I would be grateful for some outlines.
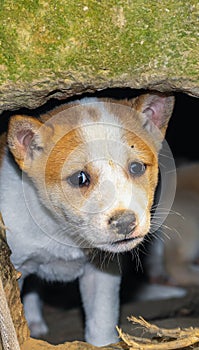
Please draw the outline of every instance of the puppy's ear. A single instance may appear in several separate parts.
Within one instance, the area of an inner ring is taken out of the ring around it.
[[[43,126],[45,125],[35,118],[27,116],[16,115],[16,116],[11,117],[9,124],[7,139],[9,148],[21,169],[26,170],[26,168],[43,150],[44,145],[45,141],[49,136],[50,128]]]
[[[173,109],[175,100],[173,95],[158,93],[150,93],[139,96],[132,101],[132,107],[136,109],[139,112],[141,112],[141,116],[142,122],[144,128],[151,133],[155,133],[155,129],[158,128],[161,132],[164,138],[168,123],[170,118],[172,114]]]

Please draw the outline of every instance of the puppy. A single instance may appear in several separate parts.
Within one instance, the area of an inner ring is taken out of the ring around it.
[[[38,118],[18,115],[11,117],[7,137],[7,145],[2,148],[1,163],[0,188],[1,194],[0,207],[7,230],[7,240],[12,252],[11,258],[16,269],[22,272],[21,286],[26,276],[33,273],[49,281],[70,281],[78,278],[86,318],[85,335],[86,341],[98,346],[101,346],[118,341],[116,330],[119,314],[119,293],[121,276],[115,255],[122,252],[129,251],[141,243],[150,229],[150,212],[158,177],[158,155],[173,108],[174,96],[150,93],[127,101],[102,100],[94,98],[88,98],[64,105]],[[35,311],[30,310],[30,302],[26,303],[25,312],[30,328],[37,331],[46,329],[37,300],[35,300]],[[106,257],[108,262],[104,263]]]
[[[163,240],[156,239],[151,247],[148,263],[148,271],[151,281],[165,283],[169,285],[185,286],[194,285],[199,285],[199,267],[197,263],[199,256],[199,184],[198,180],[199,176],[199,162],[192,162],[194,163],[185,164],[180,166],[177,171],[177,188],[175,198],[172,209],[164,223],[162,228],[158,235]],[[168,289],[168,298],[172,292],[172,289]]]

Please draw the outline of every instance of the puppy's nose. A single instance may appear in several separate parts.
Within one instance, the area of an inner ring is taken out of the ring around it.
[[[118,234],[127,235],[133,232],[136,226],[136,219],[135,215],[132,211],[128,211],[124,210],[125,211],[120,211],[116,213],[110,218],[109,217],[108,223],[110,226],[110,228]]]

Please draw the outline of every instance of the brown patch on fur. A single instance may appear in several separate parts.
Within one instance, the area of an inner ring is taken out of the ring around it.
[[[144,141],[146,140],[144,139],[141,134],[141,138],[138,134],[135,134],[131,132],[126,131],[125,133],[125,137],[127,144],[128,145],[132,155],[136,158],[144,163],[149,165],[153,165],[155,160],[156,163],[157,161],[157,154],[154,149],[153,144],[154,143],[150,144],[149,143]]]
[[[132,133],[127,132],[126,135],[127,143],[129,144],[129,148],[131,148],[131,156],[131,160],[129,161],[136,161],[144,163],[146,166],[146,171],[143,175],[139,177],[139,176],[134,178],[133,181],[137,183],[140,187],[144,188],[145,191],[148,195],[149,201],[149,205],[152,205],[154,193],[154,190],[157,184],[158,178],[158,157],[152,146],[144,142],[143,138],[141,138],[138,136]],[[132,149],[131,146],[133,145],[134,146]],[[146,179],[147,176],[147,181]]]
[[[98,174],[94,170],[91,164],[87,164],[87,160],[86,153],[84,159],[84,154],[86,151],[86,146],[79,133],[77,128],[73,130],[63,136],[55,145],[51,151],[46,162],[45,177],[47,188],[51,189],[55,184],[62,186],[63,181],[67,181],[67,177],[70,176],[77,171],[84,171],[90,175],[91,180],[89,186],[83,186],[79,188],[81,194],[84,199],[88,198],[91,191],[92,191],[98,180]],[[66,169],[66,165],[69,158],[73,151],[77,152],[77,155],[75,152],[75,158],[79,161],[74,163],[68,165],[70,167]],[[71,195],[75,189],[71,186]]]
[[[98,122],[99,120],[100,114],[99,116],[99,111],[96,107],[92,106],[89,106],[89,104],[86,108],[86,113],[89,117],[89,120],[92,122]]]
[[[46,182],[47,184],[51,184],[61,180],[61,176],[64,164],[67,162],[67,159],[72,152],[80,146],[83,142],[77,130],[74,129],[67,133],[56,142],[49,155],[46,164],[46,170],[45,174],[46,178]],[[71,171],[72,173],[72,168]]]

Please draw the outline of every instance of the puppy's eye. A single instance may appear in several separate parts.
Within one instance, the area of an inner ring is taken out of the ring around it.
[[[136,176],[141,176],[143,173],[144,175],[144,173],[146,169],[146,165],[144,163],[140,162],[134,162],[130,163],[129,167],[129,171],[131,175]]]
[[[81,171],[77,171],[79,172],[76,172],[67,179],[70,185],[75,186],[73,187],[78,187],[89,186],[90,182],[90,178],[89,174],[85,173],[87,172]]]

